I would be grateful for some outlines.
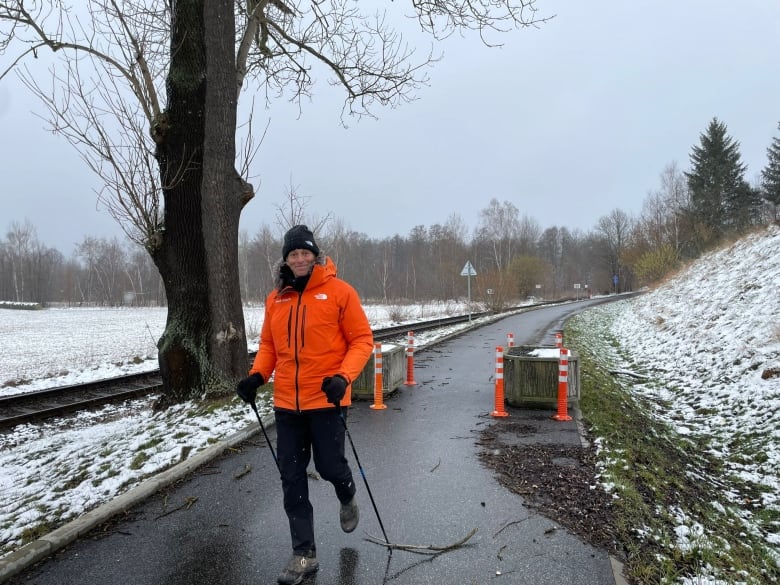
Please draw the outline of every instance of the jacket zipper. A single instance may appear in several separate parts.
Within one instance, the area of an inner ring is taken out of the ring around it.
[[[296,412],[301,413],[299,398],[299,376],[300,366],[298,353],[299,349],[298,338],[300,329],[299,324],[299,316],[302,299],[302,293],[298,293],[298,300],[295,309],[295,314],[294,337],[293,343],[295,359],[295,398]],[[302,331],[300,335],[302,336]]]

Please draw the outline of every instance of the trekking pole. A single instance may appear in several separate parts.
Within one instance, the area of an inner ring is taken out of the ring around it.
[[[249,403],[252,409],[255,413],[270,450],[277,467],[277,469],[281,472],[278,459],[260,416],[258,410],[254,401]]]
[[[355,459],[364,482],[372,505],[386,543],[390,543],[372,493],[353,441],[342,410],[339,401],[335,405],[339,413],[339,417],[341,420],[350,443]]]

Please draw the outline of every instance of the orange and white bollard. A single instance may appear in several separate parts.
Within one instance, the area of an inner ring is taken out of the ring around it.
[[[506,417],[510,415],[505,411],[504,402],[503,364],[503,347],[500,346],[496,347],[495,362],[495,384],[494,411],[490,414],[494,417]]]
[[[414,378],[414,335],[412,330],[407,333],[407,346],[406,350],[407,364],[407,372],[405,385],[416,385]]]
[[[375,374],[374,403],[369,407],[373,409],[383,409],[387,408],[383,401],[383,374],[382,351],[382,343],[376,343],[374,352]]]
[[[513,333],[508,333],[507,336],[507,347],[513,347],[514,345],[514,337]]]
[[[563,347],[563,336],[561,331],[555,333],[556,343],[556,347],[559,348],[559,349]]]
[[[567,413],[568,393],[568,349],[560,348],[559,367],[558,400],[558,413],[551,418],[560,421],[569,421],[573,419]]]

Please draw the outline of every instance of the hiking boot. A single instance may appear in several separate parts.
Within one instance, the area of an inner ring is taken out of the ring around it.
[[[278,583],[286,585],[297,585],[301,583],[307,575],[316,572],[319,565],[314,552],[310,552],[304,555],[294,554],[283,571],[277,579]]]
[[[354,531],[358,524],[359,520],[359,511],[355,497],[353,496],[351,500],[346,504],[341,504],[340,511],[340,521],[342,530],[348,533]]]

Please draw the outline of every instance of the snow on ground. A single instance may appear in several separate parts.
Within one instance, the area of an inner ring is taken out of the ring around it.
[[[739,437],[760,443],[765,460],[732,464],[734,472],[745,479],[771,487],[772,491],[764,494],[764,504],[780,505],[780,228],[750,238],[709,256],[686,271],[678,278],[637,301],[621,304],[613,331],[619,338],[633,340],[626,348],[647,374],[666,380],[662,388],[648,387],[647,392],[674,406],[657,413],[676,427],[678,433],[710,437],[711,451],[720,458],[729,460],[733,454],[730,445]]]
[[[738,475],[765,486],[762,506],[780,508],[780,229],[776,226],[753,235],[721,251],[706,256],[656,290],[624,303],[613,303],[592,309],[613,321],[612,332],[621,342],[628,367],[666,383],[634,386],[668,405],[657,412],[683,433],[709,437],[710,448]],[[186,404],[158,415],[133,407],[108,407],[101,413],[80,414],[73,419],[21,426],[0,437],[0,555],[5,554],[38,531],[45,531],[47,518],[70,519],[136,485],[141,479],[194,453],[246,426],[252,421],[245,407],[237,401],[222,410],[198,414],[196,404]],[[101,309],[87,310],[0,311],[0,394],[79,382],[157,366],[154,341],[164,329],[164,310]],[[374,328],[389,324],[388,307],[368,305],[367,312]],[[261,309],[248,309],[246,324],[255,346],[262,318]],[[434,305],[405,309],[409,320],[439,316]],[[746,458],[735,446],[748,444],[757,456]],[[440,309],[442,314],[463,313],[449,304]],[[770,541],[779,546],[780,525]],[[427,340],[417,337],[416,344],[421,348]],[[679,538],[690,538],[690,530]]]
[[[31,311],[25,310],[0,310],[0,396],[51,388],[153,370],[158,367],[156,342],[164,332],[167,308],[61,308]],[[373,328],[466,313],[469,309],[465,303],[452,301],[444,303],[432,302],[414,305],[365,305],[365,311]],[[256,350],[263,319],[263,306],[244,308],[249,350]]]
[[[639,298],[605,307],[613,316],[612,332],[622,343],[622,350],[638,373],[647,376],[648,383],[632,383],[633,388],[658,404],[654,414],[668,423],[681,435],[692,435],[707,442],[710,453],[725,464],[725,473],[761,488],[759,499],[753,503],[754,511],[771,510],[780,515],[780,227],[774,226],[700,259],[664,285]],[[780,557],[780,523],[775,523],[775,531],[765,536]],[[745,498],[736,494],[723,494],[730,498]]]
[[[24,310],[0,310],[0,338],[3,350],[0,354],[0,396],[79,383],[126,374],[157,369],[157,341],[165,328],[166,308],[61,308],[30,311]]]

